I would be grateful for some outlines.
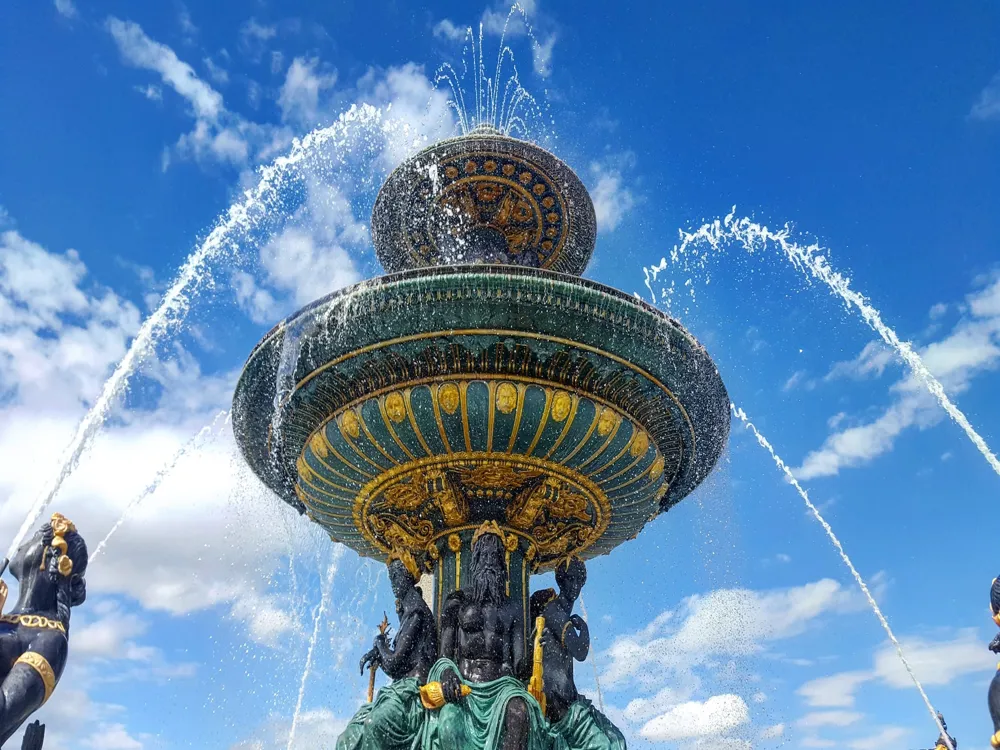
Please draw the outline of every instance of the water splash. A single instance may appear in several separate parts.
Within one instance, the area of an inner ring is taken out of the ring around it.
[[[134,509],[147,498],[156,492],[165,477],[171,473],[184,456],[201,448],[206,440],[213,435],[218,422],[223,419],[228,422],[230,413],[227,409],[219,412],[211,422],[206,425],[179,449],[172,457],[157,473],[148,485],[126,505],[118,519],[97,546],[90,556],[91,563],[101,554],[111,537],[115,534]]]
[[[351,106],[330,126],[313,131],[300,140],[295,138],[290,152],[259,170],[260,179],[256,187],[245,191],[242,200],[231,206],[205,240],[186,260],[173,283],[164,295],[159,306],[143,323],[125,355],[105,383],[97,400],[81,421],[61,460],[55,476],[31,507],[7,554],[11,558],[37,520],[53,500],[101,429],[112,407],[126,390],[133,374],[150,354],[161,337],[182,322],[201,283],[207,279],[208,264],[234,245],[237,233],[250,231],[264,218],[294,168],[320,146],[344,142],[356,126],[376,126],[381,122],[382,112],[371,105]]]
[[[945,740],[949,750],[955,750],[941,722],[938,718],[937,713],[921,683],[915,674],[888,622],[871,593],[866,583],[853,564],[831,527],[810,499],[808,493],[799,483],[790,469],[777,454],[767,439],[761,434],[742,409],[731,403],[731,411],[755,437],[759,445],[769,453],[777,466],[784,474],[787,480],[796,490],[815,519],[819,522],[866,598],[873,612],[893,645],[900,660]]]
[[[594,673],[595,686],[597,694],[599,708],[602,713],[605,711],[603,698],[596,661],[596,659],[590,658]],[[578,596],[584,621],[589,624],[589,617],[582,593]],[[591,653],[595,650],[595,643],[593,635],[591,633],[590,638]]]
[[[435,88],[446,84],[450,90],[448,105],[455,113],[462,133],[467,134],[479,127],[488,126],[506,135],[518,134],[522,137],[548,135],[552,120],[547,105],[544,112],[537,99],[522,85],[512,49],[505,42],[512,20],[522,25],[532,45],[533,54],[541,54],[543,49],[536,37],[525,10],[519,3],[514,3],[510,8],[501,33],[496,64],[492,77],[487,76],[483,46],[484,28],[480,22],[477,36],[472,26],[467,27],[461,58],[462,64],[461,74],[449,63],[442,64],[435,72],[434,80]],[[468,103],[465,94],[469,88],[467,80],[471,72],[472,78],[470,95]],[[510,72],[504,80],[504,63],[509,63]],[[531,132],[532,123],[542,132],[538,134]]]
[[[815,243],[805,246],[800,245],[790,239],[791,229],[787,224],[780,230],[771,230],[746,218],[734,219],[734,209],[722,220],[717,219],[692,232],[680,231],[680,243],[672,249],[669,263],[676,263],[683,258],[687,263],[693,254],[695,263],[704,267],[708,256],[695,254],[698,248],[708,247],[717,252],[723,244],[733,241],[738,242],[751,254],[764,249],[770,244],[778,248],[786,259],[800,272],[825,284],[849,306],[854,307],[866,322],[888,345],[892,347],[940,404],[953,421],[958,424],[996,473],[1000,476],[1000,461],[959,408],[951,401],[942,385],[934,376],[910,343],[901,341],[895,331],[884,323],[879,312],[864,295],[851,288],[849,279],[833,269],[827,260],[824,249]],[[655,304],[656,298],[652,285],[660,272],[668,268],[668,259],[663,257],[658,265],[644,268],[645,282]]]
[[[292,750],[295,736],[304,698],[307,681],[312,667],[313,657],[324,615],[328,606],[333,587],[333,581],[346,548],[342,545],[336,544],[333,551],[332,558],[322,585],[320,602],[316,609],[313,622],[313,627],[301,680],[296,704],[288,737],[287,750]]]

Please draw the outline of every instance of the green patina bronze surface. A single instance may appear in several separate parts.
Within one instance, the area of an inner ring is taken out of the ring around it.
[[[234,425],[245,455],[257,474],[289,502],[302,506],[337,539],[366,556],[384,557],[394,545],[409,548],[419,560],[434,555],[431,544],[445,552],[449,533],[492,519],[535,546],[535,565],[543,569],[570,553],[587,557],[604,553],[638,533],[650,519],[681,499],[710,471],[722,449],[728,429],[728,399],[716,369],[703,349],[675,322],[649,306],[601,285],[537,270],[478,266],[402,274],[364,283],[320,301],[274,329],[252,354],[238,383]],[[275,392],[283,392],[279,419],[275,419]]]

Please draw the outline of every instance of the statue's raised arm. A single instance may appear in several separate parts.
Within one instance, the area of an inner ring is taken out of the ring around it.
[[[65,668],[68,652],[70,609],[84,602],[86,595],[85,573],[88,561],[87,546],[71,521],[57,513],[19,548],[10,564],[10,571],[19,583],[18,599],[11,612],[0,617],[0,744],[7,741],[29,717],[49,699]]]

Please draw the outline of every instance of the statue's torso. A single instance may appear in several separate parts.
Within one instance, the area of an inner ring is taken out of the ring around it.
[[[463,676],[470,681],[481,682],[492,680],[512,671],[513,665],[505,665],[505,658],[508,652],[507,642],[510,637],[512,618],[508,608],[489,603],[466,602],[458,612],[459,666]]]
[[[563,645],[562,637],[569,621],[570,613],[557,603],[553,602],[544,607],[545,627],[549,632],[549,641],[543,653],[544,679],[544,686],[550,714],[555,713],[560,716],[579,697],[575,686],[573,657]]]

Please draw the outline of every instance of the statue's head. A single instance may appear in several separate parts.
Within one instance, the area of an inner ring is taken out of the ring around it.
[[[587,579],[586,567],[583,561],[577,557],[572,556],[559,563],[555,571],[555,578],[562,594],[573,602],[578,598]]]
[[[391,559],[388,565],[388,576],[392,590],[397,599],[402,599],[415,585],[418,580],[416,566],[414,565],[412,570],[403,559],[397,558]]]
[[[85,575],[88,563],[88,550],[83,537],[78,533],[74,524],[59,513],[54,513],[49,522],[45,524],[19,548],[10,564],[11,574],[20,582],[28,580],[32,571],[46,570],[50,563],[50,555],[58,555],[58,572],[70,579],[70,606],[77,606],[86,600],[86,588]]]
[[[481,526],[474,535],[472,549],[472,579],[473,597],[475,601],[499,604],[506,600],[506,586],[507,580],[505,540],[497,524],[494,522]]]
[[[997,625],[1000,626],[1000,578],[994,578],[991,589],[991,612]]]

